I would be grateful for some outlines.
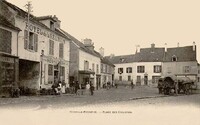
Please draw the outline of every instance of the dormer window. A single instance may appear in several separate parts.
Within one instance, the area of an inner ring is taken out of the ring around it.
[[[172,61],[174,62],[177,61],[177,58],[174,54],[172,57]]]
[[[124,60],[126,59],[122,58],[121,57],[120,62],[124,62]]]
[[[50,21],[50,29],[53,30],[54,30],[54,22],[52,21]]]

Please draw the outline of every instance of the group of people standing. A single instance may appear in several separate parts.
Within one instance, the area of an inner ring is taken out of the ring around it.
[[[55,95],[62,95],[60,94],[65,93],[65,84],[66,86],[64,79],[61,83],[61,81],[55,82],[54,83],[52,86],[52,88],[54,92]]]
[[[95,94],[94,93],[94,86],[90,80],[90,83],[86,82],[86,83],[81,85],[81,83],[80,85],[78,81],[75,82],[74,80],[70,85],[71,89],[72,87],[72,92],[73,90],[75,94],[78,95],[78,91],[79,89],[82,90],[82,94],[85,89],[86,92],[90,92],[91,95]]]

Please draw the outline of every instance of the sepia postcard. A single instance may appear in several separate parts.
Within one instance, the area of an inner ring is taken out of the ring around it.
[[[154,0],[62,0],[55,1],[42,0],[0,0],[0,124],[5,125],[79,125],[77,124],[96,125],[128,124],[135,125],[168,125],[173,124],[186,125],[191,124],[196,125],[200,125],[200,66],[199,62],[200,58],[199,52],[200,40],[200,20],[199,15],[200,9],[198,0],[187,1],[179,0],[170,0],[166,1]]]

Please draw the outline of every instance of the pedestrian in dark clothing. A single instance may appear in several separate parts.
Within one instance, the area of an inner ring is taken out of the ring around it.
[[[131,81],[131,87],[133,90],[134,86],[133,81]]]
[[[75,92],[76,96],[77,94],[78,89],[80,89],[78,81],[76,81],[75,86]]]
[[[118,88],[118,84],[116,83],[115,82],[115,87]]]
[[[90,90],[92,96],[94,93],[94,87],[92,83],[90,81]]]

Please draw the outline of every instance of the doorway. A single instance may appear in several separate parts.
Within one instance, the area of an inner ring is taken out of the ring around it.
[[[141,76],[137,76],[136,86],[137,85],[139,85],[140,87],[141,83]]]
[[[144,85],[148,85],[148,76],[146,74],[144,77]]]

